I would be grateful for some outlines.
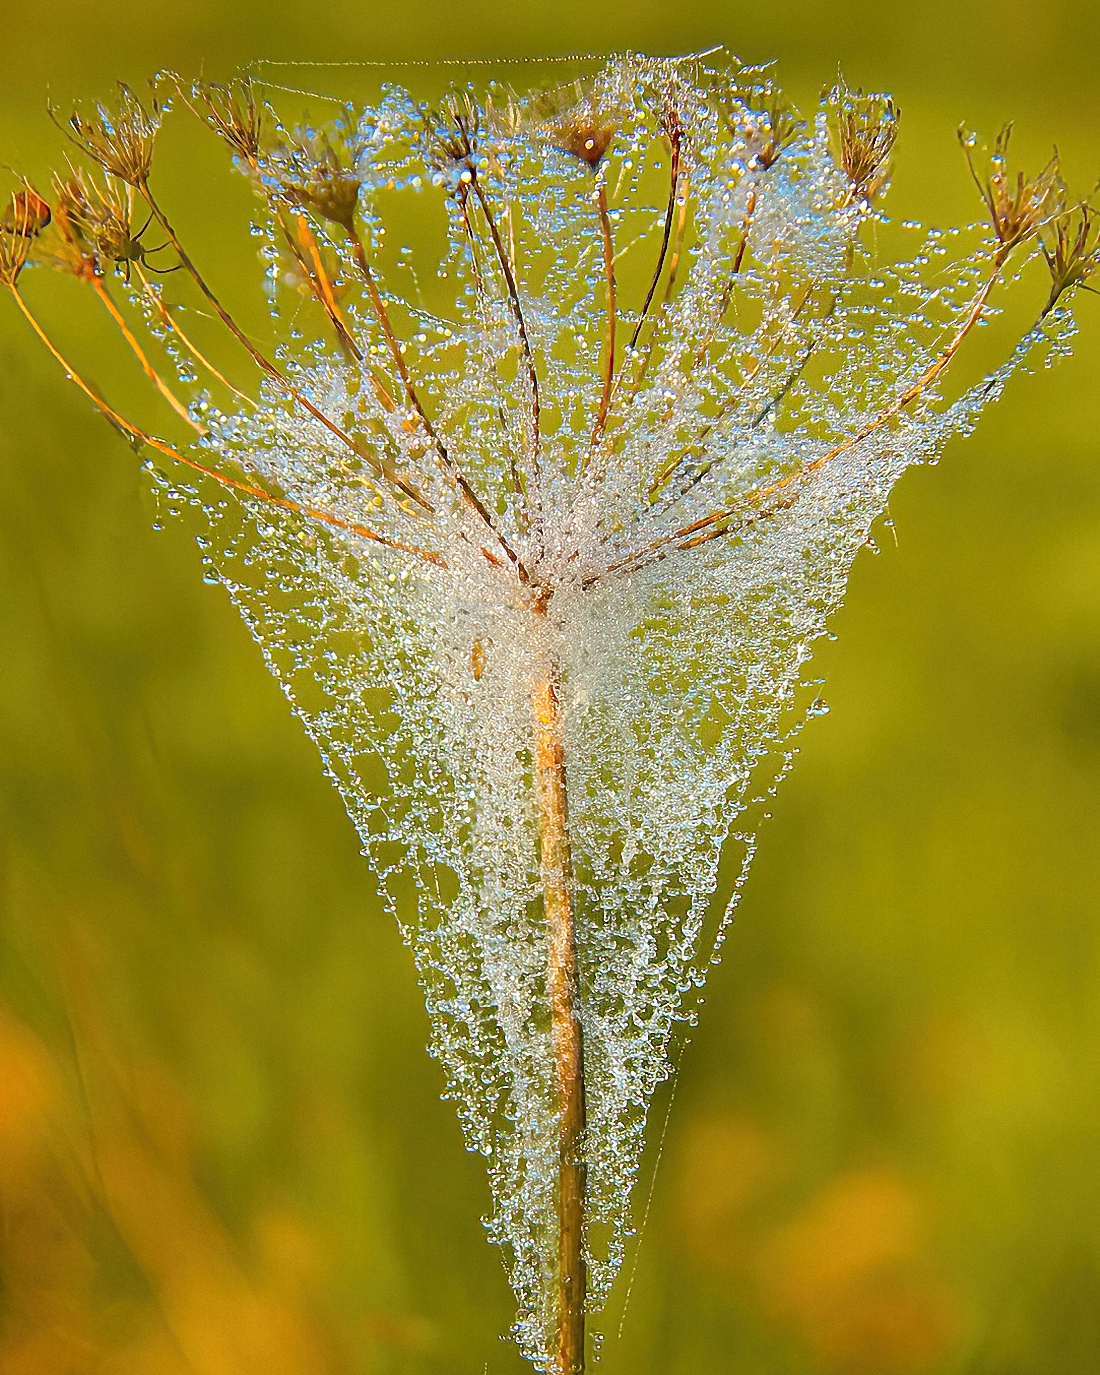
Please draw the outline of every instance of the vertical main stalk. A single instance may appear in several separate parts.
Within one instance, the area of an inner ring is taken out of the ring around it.
[[[537,681],[532,694],[534,725],[534,778],[537,803],[548,955],[547,983],[558,1110],[558,1201],[557,1346],[555,1353],[555,1375],[581,1375],[585,1367],[586,1266],[583,1251],[586,1178],[582,1144],[586,1121],[582,1029],[577,1013],[577,962],[559,677],[555,668]]]

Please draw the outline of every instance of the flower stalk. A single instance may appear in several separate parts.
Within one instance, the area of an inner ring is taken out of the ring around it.
[[[559,667],[549,663],[534,684],[531,700],[534,729],[533,762],[547,946],[547,983],[557,1115],[557,1261],[555,1314],[557,1334],[555,1375],[581,1375],[585,1367],[586,1262],[584,1253],[586,1176],[584,1149],[586,1122],[583,1033],[579,1012],[578,965]]]

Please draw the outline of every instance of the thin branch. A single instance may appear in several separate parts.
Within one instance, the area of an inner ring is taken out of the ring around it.
[[[132,270],[137,273],[146,294],[166,324],[179,338],[191,356],[217,380],[239,399],[254,408],[257,404],[254,399],[231,383],[199,350],[172,315],[170,310],[144,274],[140,263],[135,261],[132,265]]]
[[[362,350],[352,335],[340,311],[317,244],[304,215],[297,215],[297,244],[291,233],[280,208],[276,207],[276,215],[291,250],[310,283],[311,289],[323,307],[330,319],[341,343],[359,364],[365,360]],[[302,256],[301,248],[309,255],[309,262]]]
[[[614,250],[605,185],[601,179],[596,193],[602,240],[607,294],[607,351],[603,390],[590,442],[590,447],[596,444],[605,430],[612,393],[615,371],[616,316],[616,283],[614,265]]]
[[[145,373],[177,414],[201,436],[207,435],[209,430],[191,417],[186,407],[172,391],[153,367],[111,296],[101,275],[97,272],[88,277],[101,301],[119,328]]]
[[[181,262],[232,335],[238,340],[265,374],[273,380],[299,405],[375,471],[376,476],[384,479],[427,513],[432,509],[426,497],[399,474],[392,472],[369,450],[359,444],[293,385],[283,372],[269,360],[238,325],[206,282],[189,256],[146,183],[142,182],[139,187],[155,217],[168,237]]]
[[[683,248],[689,208],[690,172],[685,171],[682,188],[677,196],[680,205],[665,291],[658,311],[657,320],[663,315],[672,298]],[[631,396],[637,395],[645,381],[654,355],[656,336],[656,320],[649,334],[645,353],[631,383]]]
[[[730,279],[724,299],[723,313],[729,297],[732,292],[733,281],[740,272],[747,248],[758,196],[757,186],[754,181],[746,201],[746,206],[741,237],[737,254],[731,268]]]
[[[193,459],[165,441],[140,429],[102,399],[60,352],[33,314],[16,286],[9,283],[9,289],[20,310],[49,352],[62,368],[65,374],[108,421],[138,445],[147,445],[156,451],[231,490],[409,555],[436,566],[448,567],[441,555],[393,540],[368,527],[345,520],[330,512],[303,505],[288,498],[277,496],[251,484],[232,478]]]
[[[540,461],[541,437],[541,407],[538,376],[517,286],[511,262],[500,235],[485,192],[476,174],[471,171],[471,184],[483,211],[505,283],[510,305],[521,341],[521,349],[531,389],[532,469],[532,484],[534,488],[535,528],[541,534],[541,476]]]
[[[525,533],[529,533],[534,523],[526,475],[521,473],[511,441],[509,428],[502,404],[498,403],[496,410],[498,419],[508,447],[509,471],[513,493],[522,500],[516,506],[517,521]],[[462,185],[459,190],[458,201],[465,235],[470,253],[477,299],[483,311],[488,309],[488,291],[480,260],[478,240],[472,223],[469,208],[468,185]],[[510,241],[514,252],[514,226],[509,213]]]
[[[635,349],[659,283],[670,242],[675,212],[679,175],[681,144],[681,135],[677,126],[670,131],[671,159],[671,182],[659,254],[651,283],[630,342],[630,351]]]
[[[352,223],[346,227],[355,260],[367,289],[371,304],[386,341],[409,402],[425,428],[439,457],[441,465],[468,506],[485,525],[513,565],[521,582],[529,583],[529,575],[524,565],[503,534],[499,530],[488,509],[475,492],[468,480],[455,463],[419,400],[386,308],[359,234]]]

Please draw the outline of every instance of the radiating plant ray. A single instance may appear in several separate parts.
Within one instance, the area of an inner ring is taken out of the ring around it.
[[[970,430],[1018,366],[1064,353],[1073,327],[1064,299],[1097,269],[1096,212],[1069,199],[1055,158],[1032,179],[1009,170],[1009,129],[987,157],[962,135],[987,218],[964,232],[891,225],[881,210],[900,118],[892,101],[837,84],[804,120],[764,70],[717,53],[679,60],[619,56],[564,87],[455,86],[427,105],[392,85],[371,109],[340,105],[328,125],[290,125],[251,77],[223,86],[161,78],[150,101],[121,86],[116,103],[55,116],[72,160],[44,195],[26,182],[12,192],[0,226],[0,280],[67,375],[145,458],[163,505],[198,523],[208,576],[224,584],[322,755],[417,961],[440,1059],[470,1147],[486,1158],[494,1202],[488,1232],[503,1248],[518,1305],[515,1338],[539,1368],[569,1375],[585,1368],[586,1317],[600,1308],[624,1259],[649,1103],[718,950],[730,913],[713,900],[722,852],[747,865],[757,818],[753,808],[789,763],[793,731],[816,706],[805,668],[898,476]],[[225,302],[240,286],[214,281],[162,202],[152,167],[162,118],[173,103],[219,134],[255,193],[275,342],[268,347]],[[57,268],[97,294],[181,437],[164,439],[123,415],[61,348],[25,286],[28,264]],[[970,337],[998,316],[1006,288],[1047,266],[1033,327],[983,376]]]

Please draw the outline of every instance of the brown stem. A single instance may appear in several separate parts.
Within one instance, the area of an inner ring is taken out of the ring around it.
[[[210,432],[192,418],[184,405],[174,394],[151,364],[110,294],[101,276],[97,273],[87,278],[123,335],[147,376],[180,417],[202,437]]]
[[[446,451],[425,412],[414,387],[397,338],[368,259],[360,235],[352,222],[345,226],[357,266],[367,288],[372,308],[378,321],[409,403],[420,419],[436,447],[446,462]]]
[[[246,350],[264,373],[277,383],[291,398],[375,471],[376,476],[383,478],[410,499],[423,511],[431,512],[431,505],[422,494],[398,474],[391,472],[367,449],[356,441],[330,419],[290,382],[284,373],[268,359],[239,326],[206,282],[189,256],[146,183],[142,182],[139,187],[150,209],[171,243],[184,267],[230,332]]]
[[[671,151],[671,183],[660,249],[653,277],[637,323],[630,342],[630,349],[633,350],[636,346],[659,283],[669,246],[674,218],[679,176],[681,141],[678,130],[674,129],[670,135]]]
[[[20,310],[49,352],[62,368],[65,374],[105,417],[118,429],[138,444],[145,445],[227,488],[332,527],[413,556],[436,566],[447,567],[445,560],[433,551],[416,548],[391,539],[367,527],[343,519],[332,513],[303,505],[288,498],[276,496],[260,488],[225,475],[191,458],[163,440],[140,429],[102,399],[76,371],[54,344],[24,301],[16,286],[10,283],[8,287]]]
[[[410,405],[423,425],[439,457],[442,467],[467,505],[487,527],[514,567],[521,583],[530,581],[526,568],[496,525],[488,509],[474,491],[469,482],[450,456],[441,438],[424,410],[411,379],[387,310],[359,234],[352,221],[345,226],[357,266],[366,286],[373,310],[381,328]]]
[[[738,251],[731,269],[730,277],[724,297],[725,305],[728,305],[729,296],[732,292],[733,280],[741,270],[748,243],[757,201],[757,187],[755,183],[750,189],[747,199],[741,237]],[[724,314],[724,307],[721,313]]]
[[[694,367],[698,368],[702,363],[715,331],[720,324],[729,306],[737,278],[741,270],[752,228],[758,202],[758,188],[755,182],[747,195],[745,212],[743,217],[738,249],[725,284],[717,309],[714,313],[710,326],[695,355]]]
[[[486,219],[496,254],[505,282],[510,305],[520,337],[522,351],[532,393],[532,444],[536,460],[541,445],[540,426],[540,399],[538,378],[532,350],[512,265],[502,240],[484,190],[479,179],[473,174],[472,185]]]
[[[611,565],[606,573],[633,570],[664,557],[674,549],[685,551],[742,529],[767,516],[787,508],[796,497],[798,484],[865,440],[898,415],[936,381],[952,360],[971,330],[981,318],[992,290],[999,280],[1008,253],[1001,249],[996,256],[992,273],[974,299],[964,319],[947,345],[918,378],[875,417],[857,432],[794,472],[772,484],[749,493],[735,505],[713,512]]]
[[[313,293],[329,317],[340,342],[357,362],[362,362],[364,356],[341,314],[316,241],[304,216],[297,215],[297,242],[291,232],[281,208],[276,208],[276,217],[292,253],[308,280]],[[309,256],[309,263],[303,255],[303,248]]]
[[[511,258],[504,245],[485,191],[475,172],[470,168],[472,186],[483,211],[506,287],[509,302],[519,335],[522,353],[531,391],[531,461],[529,491],[525,485],[525,496],[531,499],[531,521],[538,543],[542,538],[541,446],[541,403],[538,376]]]
[[[657,320],[662,315],[671,300],[678,273],[685,235],[689,205],[690,172],[685,172],[683,180],[683,186],[678,195],[680,205],[665,291],[658,312]],[[636,372],[631,385],[631,395],[636,396],[643,386],[654,356],[656,333],[656,322],[649,334],[647,345],[641,364]]]
[[[197,348],[175,319],[157,291],[155,291],[143,272],[139,263],[135,262],[132,266],[142,284],[144,291],[168,327],[176,334],[193,358],[233,394],[250,406],[255,407],[256,403],[252,398],[232,384]]]
[[[547,930],[547,982],[558,1119],[558,1265],[557,1270],[555,1375],[581,1375],[585,1368],[586,1264],[584,1250],[586,1175],[584,1143],[586,1124],[582,1027],[577,1013],[578,973],[560,693],[560,674],[555,664],[535,684],[532,695],[534,726],[534,773],[537,802],[543,893]]]
[[[690,203],[690,172],[685,172],[682,188],[678,194],[680,205],[672,254],[669,265],[669,271],[663,301],[664,306],[671,300],[678,274],[680,260],[682,255]]]
[[[605,275],[607,287],[607,353],[603,391],[590,443],[595,444],[605,430],[612,393],[614,378],[616,330],[616,285],[612,234],[605,186],[601,180],[597,190],[597,201],[603,246]]]

